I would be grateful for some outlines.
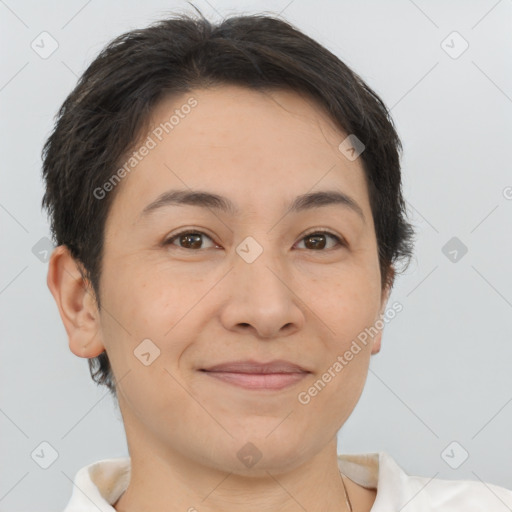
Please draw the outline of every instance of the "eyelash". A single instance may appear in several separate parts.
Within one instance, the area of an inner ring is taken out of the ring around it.
[[[312,235],[327,235],[335,239],[339,247],[339,248],[348,246],[344,239],[334,234],[329,231],[323,230],[314,230],[310,232],[305,234],[300,240],[301,241],[308,237]],[[211,237],[205,233],[198,230],[187,229],[176,234],[164,241],[164,246],[172,245],[175,240],[184,235],[190,234],[203,235],[210,239],[215,243]],[[193,251],[198,252],[206,249],[192,249],[181,247],[176,245],[175,248],[184,250],[189,251]],[[310,250],[316,252],[325,252],[336,249],[336,246],[335,248],[320,250]]]

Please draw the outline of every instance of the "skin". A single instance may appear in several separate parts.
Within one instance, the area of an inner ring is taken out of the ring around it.
[[[153,111],[152,128],[167,119],[192,96],[199,103],[120,183],[107,221],[100,293],[103,308],[98,312],[91,290],[85,287],[75,262],[63,245],[55,249],[49,265],[48,285],[56,301],[69,338],[69,349],[79,357],[94,358],[106,349],[112,365],[132,463],[132,482],[114,507],[120,512],[141,511],[239,511],[333,511],[348,510],[337,464],[337,433],[357,405],[366,380],[370,357],[380,350],[381,331],[305,406],[298,401],[297,394],[308,389],[348,348],[361,331],[373,325],[384,312],[390,289],[381,289],[376,237],[361,158],[350,161],[337,148],[346,136],[313,101],[290,91],[259,92],[235,86],[223,86],[164,99]],[[300,382],[278,391],[247,390],[207,376],[200,368],[238,359],[270,360],[283,358],[311,370]],[[228,197],[240,208],[239,216],[195,206],[166,206],[141,217],[142,210],[165,190],[190,188],[204,190]],[[287,213],[287,205],[298,195],[317,190],[339,190],[351,196],[361,208],[365,219],[340,204],[318,207],[298,213]],[[344,478],[354,511],[370,510],[377,493]],[[235,249],[249,235],[264,249],[257,259],[249,265]],[[133,354],[143,339],[151,339],[161,354],[147,367]],[[162,242],[184,229],[205,232],[197,248],[187,249],[186,240],[175,239],[172,246]],[[236,453],[249,441],[261,452],[261,459],[250,468],[241,463]],[[321,228],[347,240],[347,247],[326,235],[319,249],[305,235]]]

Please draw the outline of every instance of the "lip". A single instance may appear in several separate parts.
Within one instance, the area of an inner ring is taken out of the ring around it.
[[[203,371],[216,372],[250,373],[264,374],[279,373],[299,373],[297,372],[307,373],[310,371],[298,365],[282,359],[266,362],[260,362],[253,360],[242,360],[232,361],[211,366],[206,368],[202,368]]]
[[[199,370],[211,377],[220,380],[226,383],[247,389],[272,390],[279,390],[290,386],[300,381],[311,372],[296,364],[283,360],[275,360],[268,362],[259,362],[251,360],[246,360],[242,361],[235,361],[219,364]]]

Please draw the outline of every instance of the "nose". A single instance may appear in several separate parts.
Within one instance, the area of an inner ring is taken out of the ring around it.
[[[221,313],[221,320],[226,329],[238,331],[242,333],[252,332],[257,337],[268,339],[292,334],[302,329],[305,321],[304,311],[305,305],[297,293],[297,284],[294,280],[292,267],[286,265],[282,258],[274,256],[270,250],[264,250],[252,262],[250,257],[245,259],[242,246],[234,259],[233,268],[227,277],[224,290],[229,297],[228,301],[223,302],[223,309]]]

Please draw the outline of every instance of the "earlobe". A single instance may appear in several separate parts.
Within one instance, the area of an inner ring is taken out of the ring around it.
[[[393,265],[390,265],[389,270],[389,275],[387,276],[386,285],[382,291],[381,298],[381,308],[380,315],[384,314],[384,310],[386,306],[394,283],[395,277],[395,269]]]
[[[394,267],[391,266],[389,270],[390,274],[390,278],[388,279],[388,283],[382,292],[381,297],[381,304],[379,314],[379,320],[383,316],[391,291],[394,279],[395,273]],[[379,329],[379,332],[374,336],[373,340],[373,344],[371,354],[376,354],[380,352],[381,347],[382,333],[382,329]]]
[[[373,343],[371,353],[373,355],[379,353],[381,348],[381,345],[382,331],[379,331],[375,336],[373,339]]]
[[[50,259],[47,278],[47,284],[56,302],[62,320],[68,336],[70,350],[77,356],[87,358],[95,357],[102,353],[105,349],[102,341],[101,332],[100,316],[97,308],[93,290],[87,284],[82,277],[78,264],[74,259],[66,246],[61,245],[54,249]]]

